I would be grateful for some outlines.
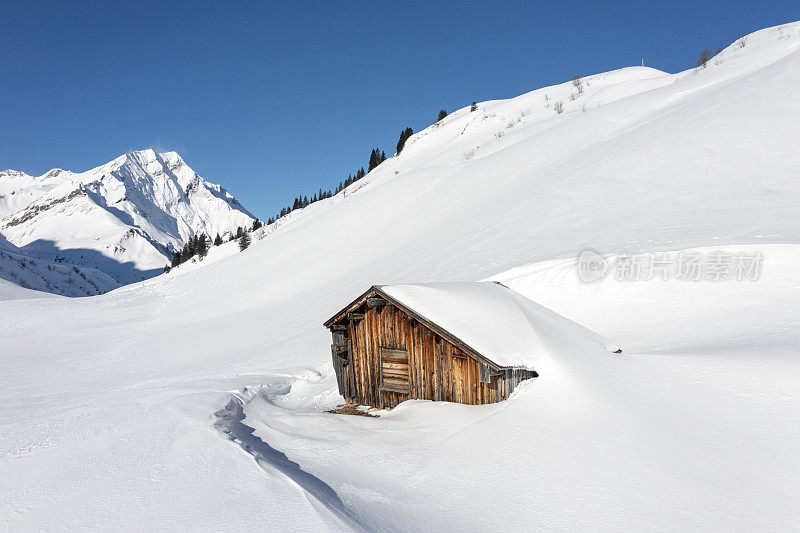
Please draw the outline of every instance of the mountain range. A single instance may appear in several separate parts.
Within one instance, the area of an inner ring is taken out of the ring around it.
[[[12,169],[0,173],[0,276],[28,287],[71,296],[92,295],[157,275],[175,252],[196,234],[203,233],[211,237],[234,233],[238,227],[251,225],[255,217],[232,195],[221,186],[204,180],[175,152],[158,153],[148,149],[128,153],[93,169],[79,173],[54,168],[37,178]]]

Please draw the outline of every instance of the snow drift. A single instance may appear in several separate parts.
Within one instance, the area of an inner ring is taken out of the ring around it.
[[[410,285],[384,285],[379,288],[388,295],[426,319],[442,327],[477,352],[503,367],[521,367],[541,372],[551,358],[602,355],[619,349],[612,342],[542,306],[498,283],[463,283],[451,282]]]
[[[608,530],[797,530],[800,465],[797,461],[800,289],[796,266],[800,260],[799,104],[795,94],[800,83],[800,24],[795,23],[750,34],[745,47],[730,46],[704,68],[669,74],[637,67],[585,77],[581,94],[571,82],[460,110],[409,139],[401,155],[389,159],[343,194],[316,203],[273,226],[247,250],[168,276],[162,276],[91,298],[17,298],[0,304],[2,347],[0,351],[0,483],[0,529],[68,528],[223,529],[235,522],[240,528],[419,530],[485,529]],[[340,401],[329,364],[330,337],[320,324],[354,294],[369,285],[482,280],[503,279],[514,289],[625,347],[625,354],[595,358],[559,358],[504,403],[480,406],[408,401],[378,419],[324,414]],[[576,284],[573,258],[587,247],[606,253],[754,246],[764,254],[764,270],[757,282],[647,282]],[[227,406],[253,434],[260,462],[214,428],[215,416]],[[241,400],[242,421],[229,393]]]

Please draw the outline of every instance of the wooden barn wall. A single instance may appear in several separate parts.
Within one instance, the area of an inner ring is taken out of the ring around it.
[[[480,381],[479,361],[465,355],[456,347],[414,320],[407,321],[403,312],[391,305],[366,309],[363,319],[350,321],[348,331],[352,364],[346,368],[351,378],[348,387],[349,396],[357,403],[379,407],[392,407],[408,399],[423,399],[473,404],[481,404],[498,402],[508,397],[515,385],[527,376],[520,375],[518,371],[506,371],[503,376],[492,375],[488,384]],[[409,368],[409,392],[380,391],[380,347],[407,351]]]

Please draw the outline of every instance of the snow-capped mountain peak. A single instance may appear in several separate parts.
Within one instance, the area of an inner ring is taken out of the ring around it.
[[[55,168],[38,177],[12,170],[0,172],[0,232],[15,249],[10,251],[27,255],[43,260],[58,260],[100,270],[123,285],[158,273],[170,256],[195,234],[204,233],[211,237],[251,224],[254,218],[235,197],[219,185],[205,181],[175,152],[159,153],[150,149],[124,154],[105,164],[81,173]]]

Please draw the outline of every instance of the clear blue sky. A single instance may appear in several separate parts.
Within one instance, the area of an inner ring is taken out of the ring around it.
[[[690,67],[701,49],[728,46],[739,33],[800,19],[797,1],[733,2],[519,2],[319,2],[22,2],[2,0],[0,4],[0,169],[12,168],[38,175],[55,166],[81,172],[133,149],[177,150],[201,176],[224,185],[258,216],[265,219],[298,194],[334,186],[342,177],[367,163],[371,147],[379,146],[391,155],[402,127],[410,126],[417,132],[431,123],[441,107],[451,111],[476,101],[510,97],[547,85],[563,82],[577,73],[587,75],[639,63],[643,56],[647,64],[672,72]]]

